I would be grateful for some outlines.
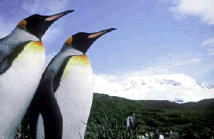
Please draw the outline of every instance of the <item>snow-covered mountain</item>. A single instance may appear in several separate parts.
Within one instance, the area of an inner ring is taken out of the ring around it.
[[[131,77],[126,79],[119,83],[111,80],[108,78],[104,78],[103,76],[95,75],[94,79],[95,83],[95,85],[94,92],[108,94],[111,96],[118,96],[130,99],[141,100],[167,100],[174,101],[178,103],[182,103],[192,101],[197,101],[208,98],[214,98],[214,85],[210,85],[208,86],[198,82],[194,79],[186,75],[182,74],[173,74],[169,75],[157,75],[151,76],[135,77]]]

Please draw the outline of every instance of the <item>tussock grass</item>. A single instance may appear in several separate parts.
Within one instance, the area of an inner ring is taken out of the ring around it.
[[[116,116],[116,121],[115,118],[108,117],[104,112],[104,117],[96,117],[97,120],[90,121],[87,125],[87,129],[85,135],[85,139],[137,139],[137,137],[133,135],[133,131],[131,130],[129,135],[127,132],[126,126],[124,124],[124,119],[121,117]],[[101,124],[98,124],[99,123]]]

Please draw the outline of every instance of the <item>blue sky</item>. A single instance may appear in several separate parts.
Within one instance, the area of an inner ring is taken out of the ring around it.
[[[46,0],[45,2],[37,0],[19,0],[15,1],[9,0],[0,0],[0,38],[4,37],[12,31],[20,20],[25,18],[33,14],[51,15],[68,10],[75,10],[74,12],[58,20],[53,24],[42,38],[46,51],[46,56],[48,62],[61,48],[65,41],[69,36],[78,32],[94,32],[113,27],[118,29],[107,34],[98,39],[92,46],[87,53],[92,65],[95,76],[103,75],[111,80],[113,76],[119,79],[125,78],[131,76],[141,76],[163,74],[172,74],[183,73],[201,82],[209,85],[214,84],[214,26],[214,1],[208,0],[128,0],[108,0],[104,1],[98,0],[83,1],[79,0]]]

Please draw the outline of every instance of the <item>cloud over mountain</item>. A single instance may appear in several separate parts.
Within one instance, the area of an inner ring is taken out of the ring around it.
[[[208,98],[214,98],[214,86],[210,85],[210,86],[199,83],[194,79],[186,75],[182,74],[173,74],[169,75],[155,75],[151,76],[131,77],[127,78],[120,82],[111,81],[112,77],[108,78],[109,77],[106,78],[102,75],[95,75],[95,85],[94,92],[108,94],[112,96],[118,96],[127,98],[132,99],[141,100],[139,99],[146,100],[166,100],[175,101],[179,100],[179,102],[199,101],[200,100]]]

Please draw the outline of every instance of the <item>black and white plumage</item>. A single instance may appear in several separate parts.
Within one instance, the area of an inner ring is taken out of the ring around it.
[[[71,10],[61,13],[49,16],[45,16],[36,14],[29,17],[20,21],[12,33],[5,37],[0,40],[0,112],[1,110],[0,119],[0,138],[8,139],[9,138],[14,138],[16,130],[22,119],[30,103],[37,88],[43,72],[45,67],[45,50],[41,40],[46,31],[56,20],[65,15],[73,11]]]
[[[39,118],[38,129],[38,138],[42,138],[44,134],[43,130],[42,117],[44,122],[44,127],[51,123],[48,122],[48,118],[55,116],[55,120],[54,124],[60,124],[63,120],[63,126],[59,125],[59,128],[55,131],[59,133],[62,129],[62,139],[77,139],[84,138],[84,135],[86,127],[87,126],[83,123],[87,123],[90,112],[93,96],[93,77],[92,68],[90,62],[88,58],[85,54],[94,41],[103,35],[111,31],[115,30],[115,28],[109,28],[111,29],[103,30],[98,32],[92,33],[87,33],[81,32],[69,37],[66,41],[61,50],[51,61],[43,74],[40,84],[34,97],[31,104],[31,127],[30,125],[31,135],[35,138],[37,126],[37,122],[40,112],[43,116]],[[47,137],[46,134],[50,135],[46,129],[45,133],[45,137]],[[53,102],[51,107],[48,103],[48,101]],[[61,138],[61,136],[56,136],[52,138]],[[51,95],[55,94],[55,98]]]

